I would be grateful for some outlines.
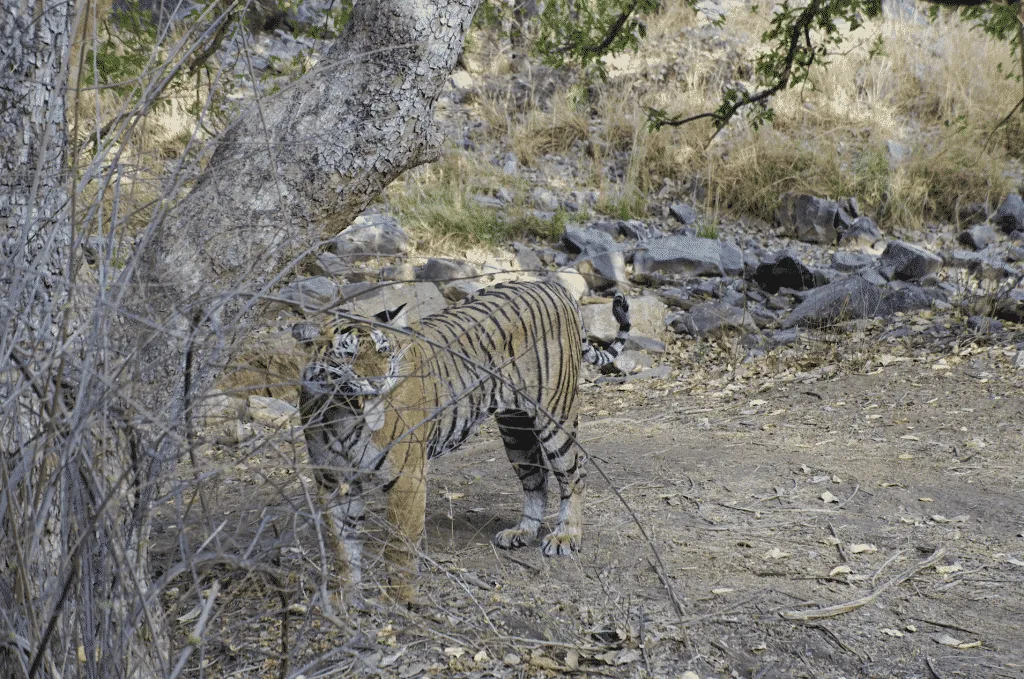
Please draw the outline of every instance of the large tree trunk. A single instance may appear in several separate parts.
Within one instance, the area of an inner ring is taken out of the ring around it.
[[[291,88],[253,106],[231,126],[192,191],[166,218],[154,222],[128,263],[126,285],[95,287],[92,307],[70,316],[76,300],[73,240],[76,217],[69,201],[64,96],[73,3],[0,1],[0,227],[3,231],[0,295],[0,676],[161,676],[171,672],[167,641],[147,572],[148,502],[164,467],[183,451],[187,410],[210,383],[228,348],[253,326],[251,309],[288,269],[323,238],[340,230],[401,172],[434,157],[439,141],[433,126],[433,104],[462,47],[463,38],[479,0],[360,0],[347,29],[323,61]]]

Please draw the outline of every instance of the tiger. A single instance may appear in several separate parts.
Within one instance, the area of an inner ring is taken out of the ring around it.
[[[525,491],[519,524],[495,534],[494,543],[505,550],[526,546],[536,539],[546,512],[549,471],[558,481],[561,501],[556,527],[540,543],[544,556],[568,555],[581,547],[586,454],[576,443],[578,424],[578,383],[582,360],[599,367],[614,361],[626,343],[631,328],[628,300],[616,294],[611,309],[619,328],[614,340],[603,350],[588,341],[579,304],[558,280],[499,283],[408,327],[392,323],[403,308],[386,311],[362,322],[342,313],[320,327],[297,323],[293,328],[295,338],[315,351],[301,375],[299,390],[300,415],[313,472],[329,507],[324,516],[338,557],[341,586],[350,590],[361,581],[362,542],[359,534],[365,511],[364,490],[371,478],[381,485],[387,497],[387,520],[392,528],[384,552],[391,579],[386,591],[394,600],[409,602],[415,598],[416,550],[424,531],[427,461],[457,449],[490,415],[495,415],[506,453]]]

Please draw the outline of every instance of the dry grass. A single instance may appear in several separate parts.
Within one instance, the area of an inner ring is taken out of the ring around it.
[[[949,16],[934,23],[892,20],[872,23],[849,37],[844,54],[834,56],[827,69],[818,69],[808,83],[774,98],[775,123],[757,130],[738,118],[708,146],[713,130],[708,122],[650,132],[644,106],[654,106],[685,115],[715,109],[723,87],[740,80],[753,90],[750,66],[760,49],[757,38],[767,25],[769,8],[734,7],[722,35],[715,38],[687,8],[672,6],[648,22],[649,40],[637,55],[621,55],[610,65],[611,79],[585,89],[578,85],[561,89],[546,108],[518,109],[500,97],[481,103],[480,112],[489,125],[489,141],[515,151],[524,165],[540,170],[544,183],[555,188],[594,188],[600,196],[598,210],[612,214],[638,216],[650,196],[667,184],[680,187],[691,176],[703,177],[717,206],[772,219],[779,194],[794,190],[834,197],[853,196],[888,229],[916,229],[929,220],[954,220],[956,205],[976,201],[993,204],[1014,187],[1020,164],[1013,160],[1024,148],[1024,113],[992,132],[1021,95],[1020,86],[1002,76],[999,69],[1020,71],[1007,46]],[[571,158],[576,171],[570,181],[553,169],[544,177],[546,154]],[[898,160],[889,151],[890,141],[908,147],[909,154]],[[883,54],[871,57],[868,50],[879,35],[884,41]]]

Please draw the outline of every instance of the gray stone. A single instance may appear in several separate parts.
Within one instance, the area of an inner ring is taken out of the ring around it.
[[[317,276],[294,281],[279,291],[277,297],[282,301],[298,311],[310,311],[324,308],[339,299],[339,284],[330,278],[322,276]]]
[[[648,379],[663,379],[671,376],[672,368],[668,365],[663,364],[631,375],[617,376],[603,376],[596,379],[594,383],[601,384],[620,384],[633,382]]]
[[[685,277],[704,276],[720,276],[724,274],[723,261],[723,245],[719,241],[691,236],[671,236],[641,243],[634,258],[634,272],[642,274],[650,273],[677,274]]]
[[[959,243],[976,251],[983,250],[995,241],[997,237],[995,230],[989,224],[977,224],[959,233],[958,240]]]
[[[838,235],[836,223],[840,206],[836,202],[805,194],[787,193],[781,197],[777,215],[780,226],[788,230],[798,239],[805,242],[831,245],[836,242]]]
[[[393,256],[407,253],[409,246],[408,237],[393,217],[379,214],[359,215],[353,223],[330,241],[328,249],[335,254],[351,261],[360,261],[381,256]]]
[[[627,375],[636,373],[646,369],[653,367],[653,360],[646,354],[641,351],[627,349],[621,352],[613,361],[611,365],[619,373]]]
[[[403,263],[381,267],[378,273],[378,279],[382,281],[391,281],[395,282],[408,281],[414,281],[416,278],[415,268],[407,262],[401,262]]]
[[[197,414],[203,426],[209,427],[217,425],[229,420],[238,420],[243,417],[247,406],[246,400],[240,397],[230,396],[217,388],[206,393],[198,403]]]
[[[348,258],[343,258],[331,252],[323,252],[317,254],[314,267],[313,267],[316,272],[322,275],[332,277],[342,278],[351,271],[353,262]]]
[[[669,208],[669,214],[676,220],[685,226],[689,226],[695,223],[699,218],[699,214],[692,206],[681,203],[674,203]]]
[[[754,306],[750,308],[750,313],[756,325],[762,329],[774,326],[779,321],[779,314],[775,312],[760,306]]]
[[[782,323],[782,329],[797,327],[820,327],[851,319],[872,317],[882,312],[881,295],[879,288],[859,276],[853,276],[810,291],[803,300]]]
[[[502,161],[502,170],[505,175],[514,176],[518,174],[519,166],[518,158],[514,152],[507,152]]]
[[[989,216],[988,207],[985,203],[974,202],[958,206],[957,217],[959,223],[986,222]]]
[[[485,287],[481,284],[472,280],[456,280],[451,282],[440,284],[440,289],[443,296],[450,301],[460,301],[472,296]]]
[[[967,324],[970,329],[982,333],[997,333],[1003,330],[1002,323],[998,320],[985,316],[977,315],[973,315],[968,318]]]
[[[1015,231],[1024,230],[1024,201],[1018,193],[1010,193],[1004,200],[999,207],[993,221],[1000,228],[1004,234],[1010,234]]]
[[[660,354],[666,352],[666,345],[663,341],[641,335],[635,335],[631,332],[625,344],[625,349],[630,349]]]
[[[777,252],[768,260],[759,265],[755,271],[753,278],[754,282],[771,294],[776,294],[782,287],[798,290],[803,290],[815,287],[815,281],[812,272],[790,251],[785,249]]]
[[[890,159],[891,164],[899,164],[911,155],[912,151],[911,147],[895,140],[888,140],[886,143]]]
[[[757,326],[751,315],[744,310],[719,301],[711,301],[694,306],[689,312],[670,314],[669,319],[670,327],[677,333],[690,335],[696,338],[712,337],[719,338],[732,334],[743,334],[757,331]]]
[[[942,259],[938,256],[917,246],[899,240],[895,240],[888,243],[881,257],[880,270],[883,275],[890,279],[909,281],[919,280],[927,275],[940,269],[942,265]]]
[[[597,253],[611,251],[618,249],[618,245],[612,235],[606,231],[593,228],[585,228],[574,226],[568,226],[562,236],[561,243],[570,254]]]
[[[390,311],[405,305],[396,321],[397,325],[418,323],[422,318],[440,311],[446,307],[446,302],[435,284],[426,282],[413,283],[357,283],[341,286],[342,301],[341,306],[345,311],[359,316],[371,317],[384,311]]]
[[[658,296],[667,306],[687,310],[701,301],[693,296],[688,289],[679,287],[663,287],[656,292]]]
[[[1014,245],[1010,245],[1007,249],[1006,256],[1007,261],[1018,262],[1024,261],[1024,247]]]
[[[858,271],[862,269],[874,266],[878,259],[870,254],[839,250],[833,253],[831,260],[832,265],[838,272],[850,273]]]
[[[630,309],[631,336],[659,338],[665,330],[665,319],[669,308],[655,296],[628,297]],[[604,303],[582,304],[582,315],[588,338],[605,343],[612,342],[618,331],[618,325],[611,312],[611,305]]]
[[[554,212],[558,210],[560,203],[558,198],[553,192],[546,188],[542,187],[535,187],[531,192],[531,199],[535,207],[540,210]]]
[[[945,295],[942,291],[935,288],[925,288],[914,285],[905,285],[898,288],[887,291],[882,298],[881,308],[877,315],[884,316],[902,312],[902,313],[931,308],[933,302],[940,299],[944,299]]]
[[[621,251],[607,251],[594,254],[583,254],[577,260],[574,265],[587,282],[591,290],[600,291],[609,289],[626,282],[627,278],[625,268],[626,263],[624,255]]]
[[[722,268],[727,276],[742,276],[745,270],[744,253],[736,244],[729,241],[723,241],[721,244],[721,260]]]
[[[853,223],[842,235],[839,243],[841,247],[851,248],[856,247],[871,247],[878,241],[882,240],[883,236],[875,221],[869,217],[863,216],[857,218]]]
[[[638,220],[627,220],[618,222],[618,235],[630,240],[644,241],[664,237],[664,232],[657,228],[646,224]]]
[[[473,264],[460,260],[445,258],[432,258],[416,269],[416,279],[423,281],[444,282],[462,279],[473,279],[479,277],[479,272]]]
[[[544,265],[540,258],[534,251],[524,244],[516,242],[512,244],[512,248],[515,254],[516,261],[521,271],[540,271],[544,269]]]
[[[480,194],[473,194],[471,197],[476,204],[491,209],[501,209],[506,205],[499,197]]]
[[[858,275],[870,283],[877,286],[883,286],[888,283],[888,279],[883,276],[876,268],[868,268],[860,271]]]

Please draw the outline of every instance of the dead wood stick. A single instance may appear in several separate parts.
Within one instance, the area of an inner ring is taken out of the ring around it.
[[[188,645],[183,649],[169,679],[176,679],[183,671],[188,660],[192,654],[202,643],[202,636],[220,589],[219,581],[215,580],[209,591],[205,604],[191,634],[188,638]]]
[[[781,611],[780,614],[783,618],[791,620],[810,620],[836,616],[850,612],[872,602],[883,592],[889,588],[903,582],[922,570],[936,563],[946,554],[946,548],[939,548],[929,557],[882,584],[863,597],[844,603],[817,609],[794,611]]]

